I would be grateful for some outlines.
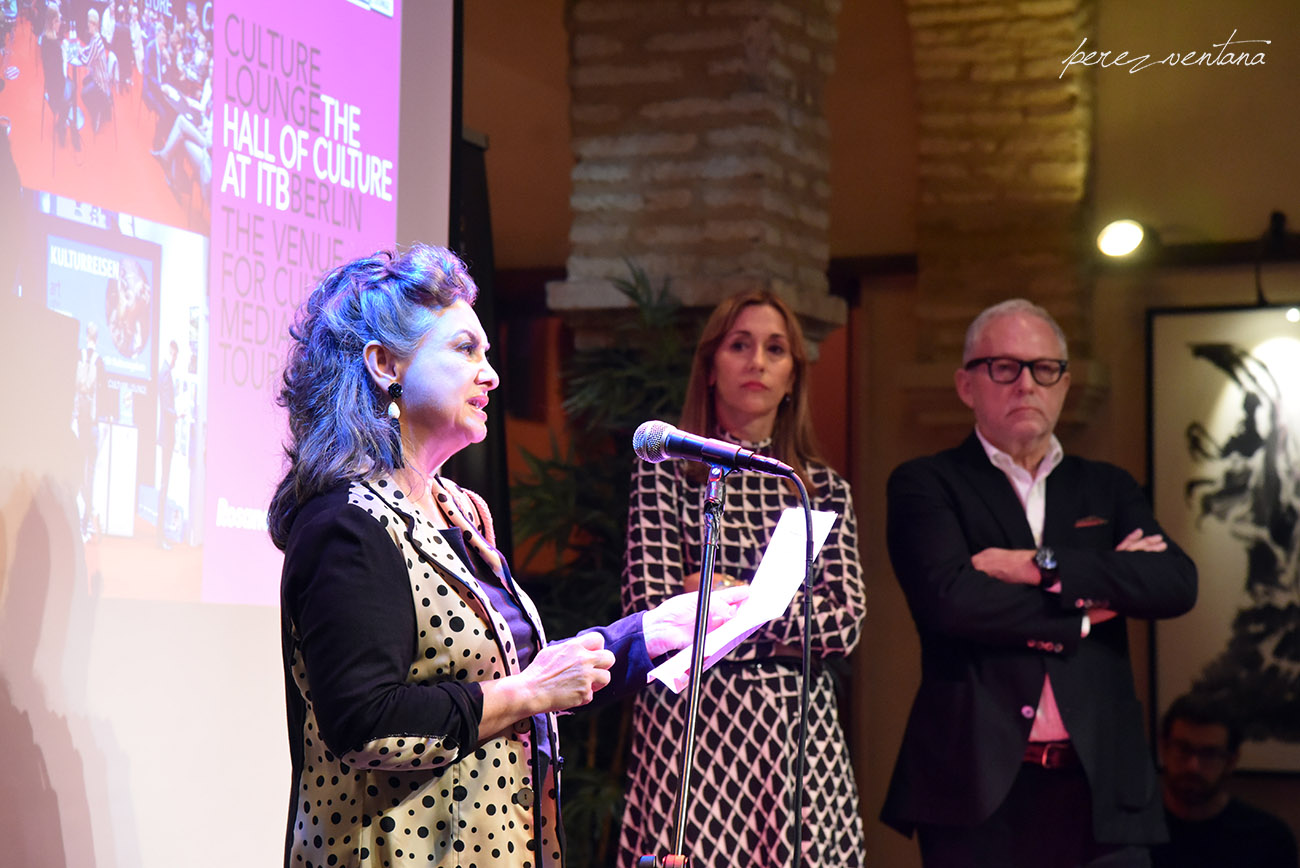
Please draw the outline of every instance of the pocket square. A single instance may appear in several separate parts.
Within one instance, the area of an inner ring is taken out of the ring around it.
[[[1108,524],[1108,519],[1098,516],[1088,516],[1078,519],[1074,524],[1075,529],[1100,526]]]

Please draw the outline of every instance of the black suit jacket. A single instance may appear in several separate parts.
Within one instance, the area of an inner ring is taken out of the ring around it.
[[[1091,787],[1094,835],[1100,842],[1145,843],[1165,838],[1157,781],[1144,734],[1143,714],[1133,684],[1125,617],[1168,618],[1188,611],[1196,601],[1196,567],[1172,540],[1166,552],[1116,552],[1115,547],[1132,529],[1162,533],[1140,488],[1130,475],[1115,466],[1066,456],[1047,479],[1043,543],[1057,552],[1061,592],[1001,582],[973,568],[970,557],[985,548],[1033,549],[1035,544],[1024,510],[1007,476],[991,463],[974,433],[959,448],[903,463],[888,482],[888,547],[894,571],[906,597],[921,639],[922,675],[882,814],[883,821],[909,835],[918,823],[970,827],[988,818],[1006,796],[1019,769],[1046,673]],[[1091,607],[1110,608],[1119,616],[1092,627],[1089,637],[1081,638],[1082,612]]]

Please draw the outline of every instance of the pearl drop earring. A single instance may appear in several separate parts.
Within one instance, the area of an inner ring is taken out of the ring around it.
[[[389,395],[391,400],[387,407],[387,414],[390,418],[395,420],[399,419],[401,412],[400,408],[396,402],[401,398],[403,390],[401,384],[397,382],[393,382],[387,389]]]

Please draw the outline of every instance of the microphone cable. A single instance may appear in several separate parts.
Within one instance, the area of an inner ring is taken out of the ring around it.
[[[793,812],[794,818],[792,834],[792,865],[803,865],[802,840],[803,819],[802,812],[810,698],[811,656],[811,604],[814,555],[813,544],[813,533],[810,503],[804,483],[797,474],[792,474],[791,478],[797,486],[804,514],[806,539],[802,610],[801,684]]]

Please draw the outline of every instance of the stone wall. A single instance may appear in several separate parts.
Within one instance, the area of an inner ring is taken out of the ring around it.
[[[981,308],[1004,298],[1023,295],[1047,307],[1061,321],[1076,357],[1088,357],[1087,302],[1091,278],[1085,266],[1090,257],[1082,242],[1090,233],[1089,167],[1093,122],[1093,78],[1078,66],[1063,74],[1063,62],[1094,29],[1095,0],[908,0],[919,113],[919,220],[918,235],[919,317],[926,323],[919,361],[947,361],[959,354],[964,327]]]
[[[1106,373],[1092,358],[1089,312],[1094,278],[1092,271],[1090,181],[1094,77],[1077,65],[1066,71],[1064,62],[1086,37],[1093,41],[1096,0],[907,0],[918,105],[918,157],[917,341],[913,363],[904,370],[912,418],[921,427],[947,438],[970,427],[969,411],[952,400],[952,370],[960,359],[965,328],[980,310],[1003,299],[1022,295],[1044,306],[1058,319],[1070,342],[1072,389],[1061,420],[1066,429],[1083,424],[1107,390]]]
[[[609,280],[628,276],[628,262],[646,271],[655,285],[668,278],[676,295],[689,307],[708,308],[734,291],[757,287],[777,291],[799,312],[813,342],[846,319],[844,302],[829,295],[827,283],[828,131],[823,109],[823,88],[833,62],[839,0],[578,0],[569,9],[573,149],[571,250],[565,281],[549,286],[548,303],[591,339],[605,316],[627,305]]]

